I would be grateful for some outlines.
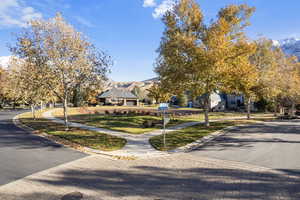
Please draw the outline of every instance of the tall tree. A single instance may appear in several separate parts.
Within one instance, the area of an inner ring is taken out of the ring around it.
[[[43,76],[35,71],[36,70],[35,66],[31,63],[27,62],[24,60],[14,58],[10,60],[6,87],[8,90],[8,95],[13,99],[17,99],[19,103],[24,103],[30,105],[34,120],[36,117],[35,112],[36,106],[42,102],[49,102],[55,100],[54,94],[49,91],[47,87],[40,83],[44,81]]]
[[[33,71],[43,77],[43,81],[39,84],[46,86],[63,104],[64,112],[64,119],[66,127],[68,126],[68,119],[67,110],[70,97],[75,88],[87,88],[92,84],[97,84],[100,88],[102,81],[106,78],[106,74],[111,63],[110,57],[102,51],[97,51],[93,45],[87,41],[85,37],[64,20],[60,13],[53,18],[48,20],[35,20],[30,22],[29,27],[25,32],[19,35],[17,43],[15,47],[11,48],[12,52],[16,55],[30,63],[36,69]]]
[[[160,103],[164,102],[164,103],[169,101],[171,97],[171,93],[168,92],[161,84],[162,83],[154,83],[148,90],[147,88],[148,93],[147,97],[154,99],[156,103]]]
[[[290,108],[290,115],[293,116],[295,115],[295,107],[300,101],[300,63],[299,63],[297,58],[295,57],[290,57],[286,58],[284,63],[281,63],[280,68],[280,74],[281,82],[280,80],[281,94],[280,92],[281,99],[285,101],[285,104],[289,104]]]
[[[132,93],[138,97],[140,101],[141,100],[144,100],[146,97],[145,92],[138,86],[136,86],[132,89]]]
[[[228,72],[240,70],[246,71],[249,69],[242,69],[249,67],[249,57],[255,49],[254,45],[249,42],[244,34],[244,28],[249,25],[248,20],[254,10],[246,5],[230,5],[220,10],[215,21],[207,25],[205,24],[203,15],[198,4],[193,0],[180,0],[176,6],[163,17],[163,22],[166,27],[162,39],[160,47],[158,50],[159,56],[157,60],[157,64],[156,71],[159,75],[163,84],[171,91],[178,94],[186,90],[191,91],[193,97],[204,96],[205,124],[209,127],[209,99],[211,94],[216,91],[228,89],[227,85]]]
[[[274,47],[273,42],[270,40],[263,38],[256,41],[256,45],[257,47],[255,53],[251,57],[251,62],[257,69],[258,74],[258,78],[257,85],[254,92],[258,98],[265,99],[273,103],[274,105],[274,109],[275,115],[277,108],[277,101],[282,89],[281,84],[282,79],[281,78],[280,69],[282,64],[283,66],[286,61],[286,56],[279,47]]]
[[[178,106],[182,107],[186,107],[188,103],[188,98],[186,94],[184,93],[182,93],[176,96]]]
[[[0,66],[0,108],[3,108],[3,105],[6,98],[4,89],[5,83],[5,77],[6,73],[4,69]]]

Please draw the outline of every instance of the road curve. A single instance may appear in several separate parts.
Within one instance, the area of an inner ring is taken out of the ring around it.
[[[11,118],[23,111],[15,111],[7,110],[5,111],[0,111],[0,181],[0,185],[6,184],[37,172],[57,166],[86,156],[84,153],[78,152],[54,143],[46,139],[30,134],[14,125]]]
[[[229,133],[209,143],[205,146],[190,153],[195,156],[203,156],[220,159],[227,160],[237,161],[274,169],[291,170],[300,174],[300,121],[278,121],[276,122],[271,122],[259,124],[248,125],[229,132]]]

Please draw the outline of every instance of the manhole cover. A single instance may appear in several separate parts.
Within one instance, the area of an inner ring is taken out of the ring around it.
[[[74,192],[67,194],[63,196],[61,200],[79,200],[83,199],[83,194],[79,192]]]

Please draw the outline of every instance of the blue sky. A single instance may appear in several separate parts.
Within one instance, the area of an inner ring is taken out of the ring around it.
[[[154,77],[153,67],[156,56],[155,50],[158,48],[160,40],[164,28],[159,17],[168,7],[172,0],[0,0],[0,56],[5,56],[10,55],[7,44],[12,44],[15,38],[14,34],[21,30],[27,20],[34,18],[46,18],[53,17],[57,11],[61,12],[68,22],[72,24],[79,31],[85,34],[98,48],[107,51],[113,58],[115,63],[112,69],[112,73],[108,76],[116,81],[139,81]],[[252,6],[255,6],[257,10],[251,20],[252,24],[247,30],[248,36],[254,39],[260,36],[263,36],[278,40],[290,37],[300,37],[300,0],[286,0],[284,1],[274,0],[198,0],[207,20],[214,18],[218,10],[226,5],[234,3],[247,3]]]

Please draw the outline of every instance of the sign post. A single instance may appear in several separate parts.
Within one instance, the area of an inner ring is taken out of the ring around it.
[[[169,104],[167,103],[161,103],[159,106],[158,110],[163,112],[163,138],[164,148],[166,148],[166,125],[169,123],[170,119],[171,118],[167,118],[166,115],[166,110],[168,110],[169,106]]]

